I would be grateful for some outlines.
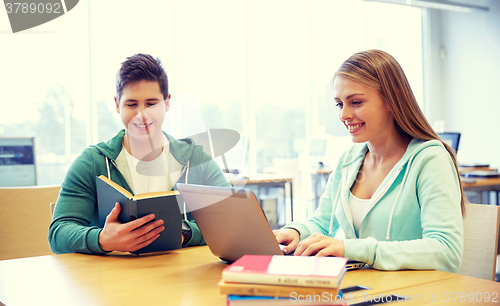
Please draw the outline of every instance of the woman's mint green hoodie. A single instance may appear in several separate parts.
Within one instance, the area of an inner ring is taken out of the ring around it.
[[[102,229],[99,226],[96,189],[96,176],[104,175],[133,194],[131,189],[123,175],[118,169],[115,162],[122,149],[122,141],[125,133],[123,129],[112,139],[87,148],[82,153],[73,163],[67,173],[58,198],[49,230],[49,244],[54,253],[78,253],[101,254],[105,253],[99,245],[98,238]],[[187,183],[192,184],[207,185],[229,187],[231,186],[224,176],[220,168],[211,157],[204,153],[202,147],[196,144],[190,139],[175,139],[164,132],[170,144],[170,153],[172,162],[169,166],[169,173],[176,169],[180,175],[178,181],[184,183],[187,175]],[[192,232],[192,236],[186,246],[206,244],[198,227],[192,218],[190,213],[186,213]]]
[[[336,170],[329,178],[324,195],[321,197],[319,206],[312,218],[305,223],[292,222],[285,227],[298,229],[302,241],[315,232],[334,237],[340,226],[344,233],[345,257],[367,263],[377,269],[386,270],[413,269],[434,269],[451,272],[457,272],[461,264],[463,249],[463,225],[461,209],[461,192],[458,177],[452,159],[440,141],[435,140],[427,141],[412,139],[403,157],[393,168],[375,192],[361,225],[359,234],[354,228],[348,200],[349,193],[368,149],[366,144],[356,144],[342,156]]]

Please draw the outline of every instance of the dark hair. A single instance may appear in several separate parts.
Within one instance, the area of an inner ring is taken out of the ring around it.
[[[151,55],[138,53],[126,59],[121,65],[116,77],[116,92],[119,101],[124,87],[131,83],[143,80],[150,81],[157,81],[164,98],[168,98],[168,79],[165,71],[161,63],[160,59],[151,57]]]

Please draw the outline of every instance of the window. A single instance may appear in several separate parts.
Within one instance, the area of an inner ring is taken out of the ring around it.
[[[87,145],[107,140],[123,127],[114,105],[116,71],[125,58],[136,53],[148,53],[161,59],[169,77],[172,103],[163,129],[177,138],[186,137],[211,129],[232,129],[241,133],[243,141],[226,155],[229,168],[248,166],[250,172],[263,171],[272,166],[274,159],[301,158],[306,152],[310,139],[327,136],[344,138],[348,135],[338,120],[329,83],[332,75],[342,61],[355,52],[370,48],[380,48],[394,55],[406,72],[419,102],[422,98],[422,70],[420,9],[401,6],[360,1],[244,0],[187,1],[171,0],[158,2],[116,1],[82,1],[66,15],[33,29],[13,35],[2,35],[3,56],[0,61],[2,67],[1,84],[9,84],[4,88],[0,126],[0,137],[35,137],[39,184],[60,184],[69,165]]]
[[[85,147],[90,144],[89,125],[89,94],[88,15],[85,5],[79,5],[69,13],[38,27],[14,34],[10,34],[10,25],[2,23],[1,31],[5,31],[0,38],[2,48],[0,82],[2,86],[2,112],[0,112],[0,137],[34,137],[38,180],[39,185],[60,184],[70,164]]]
[[[327,134],[335,145],[329,147],[327,161],[333,167],[338,158],[351,144],[348,134],[338,118],[338,110],[335,106],[330,82],[334,72],[349,56],[359,51],[369,49],[381,49],[391,54],[402,66],[419,103],[423,103],[422,66],[421,9],[396,5],[358,1],[312,1],[310,9],[311,15],[311,57],[312,61],[310,82],[311,98],[310,108],[311,118],[311,137],[317,137]]]

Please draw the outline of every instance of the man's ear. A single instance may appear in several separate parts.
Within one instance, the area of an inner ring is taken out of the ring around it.
[[[118,114],[120,114],[119,103],[119,101],[117,97],[115,95],[114,99],[116,107],[116,110]]]
[[[165,112],[167,112],[169,110],[170,102],[171,95],[169,93],[167,97],[165,100]]]

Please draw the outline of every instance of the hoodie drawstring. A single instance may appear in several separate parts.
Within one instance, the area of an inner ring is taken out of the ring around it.
[[[183,206],[184,218],[187,222],[188,221],[187,217],[186,208],[186,203],[183,199]],[[188,184],[188,180],[189,166],[189,160],[188,160],[186,172],[185,179],[185,184]]]
[[[105,156],[106,166],[107,167],[108,179],[111,180],[110,176],[110,172],[109,165],[108,157]]]
[[[339,200],[340,195],[340,191],[343,190],[343,186],[345,181],[345,178],[342,177],[345,175],[345,168],[343,168],[341,172],[341,182],[342,186],[339,188],[338,188],[334,203],[331,215],[331,217],[329,229],[329,235],[331,236],[333,233],[332,229],[333,227],[333,220],[335,215],[335,211]]]
[[[390,240],[390,231],[392,223],[393,216],[399,197],[401,193],[409,171],[412,161],[415,156],[416,155],[412,155],[409,160],[407,166],[400,188],[395,200],[389,217],[389,221],[387,229],[386,238],[386,240]]]

